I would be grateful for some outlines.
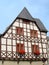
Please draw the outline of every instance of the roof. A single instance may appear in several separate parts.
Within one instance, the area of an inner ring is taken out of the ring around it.
[[[40,30],[40,31],[47,32],[47,30],[44,25],[41,21],[40,19],[35,18],[36,23],[38,26]]]
[[[40,20],[32,17],[28,10],[24,7],[24,8],[20,13],[15,19],[12,23],[12,24],[7,27],[6,31],[2,34],[0,36],[2,36],[6,33],[16,20],[17,18],[31,20],[29,21],[35,22],[38,27],[40,31],[47,32],[47,30],[43,24]]]
[[[37,26],[39,27],[40,31],[47,32],[47,30],[43,24],[39,19],[35,18],[32,17],[28,10],[24,7],[24,8],[17,17],[18,18],[20,18],[30,20],[36,22]]]
[[[24,6],[24,8],[17,17],[18,18],[20,18],[29,20],[34,21],[34,19],[26,8]]]

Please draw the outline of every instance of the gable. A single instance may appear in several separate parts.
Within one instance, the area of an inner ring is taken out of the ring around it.
[[[7,32],[10,28],[15,22],[17,19],[23,19],[28,20],[28,23],[30,21],[35,23],[40,31],[43,32],[47,33],[47,30],[43,24],[39,19],[33,18],[26,8],[25,7],[15,19],[9,27],[7,27],[6,31],[2,34],[0,36],[6,35],[4,34],[7,33]]]
[[[25,48],[25,58],[32,58],[32,45],[34,45],[36,43],[36,45],[38,45],[39,46],[39,50],[42,55],[43,51],[44,51],[44,56],[47,57],[47,51],[46,50],[47,47],[46,46],[48,45],[46,44],[47,42],[45,42],[45,41],[48,41],[46,40],[46,37],[44,37],[46,33],[44,34],[43,32],[41,35],[39,29],[37,26],[36,23],[29,20],[26,20],[26,19],[24,20],[24,19],[16,19],[13,24],[8,29],[5,33],[3,37],[1,37],[1,50],[2,52],[1,52],[1,55],[2,57],[6,57],[5,59],[8,57],[8,58],[11,58],[12,57],[12,58],[16,58],[16,51],[18,51],[19,48],[22,48],[20,47],[22,43],[24,45],[24,48]],[[33,31],[33,34],[31,34],[31,31]],[[17,44],[18,44],[19,48],[17,48]],[[35,36],[30,36],[34,34]],[[34,34],[34,31],[36,31],[35,34]],[[36,32],[37,32],[37,36],[36,36]],[[29,56],[27,56],[29,52]],[[42,39],[41,36],[43,36]],[[44,40],[44,43],[43,43],[43,40]],[[7,51],[7,53],[5,51]],[[12,55],[14,56],[12,57]],[[41,40],[42,40],[42,43]],[[18,57],[18,54],[17,57]],[[23,34],[21,35],[21,34]],[[37,37],[37,36],[39,36]],[[6,50],[6,49],[8,49]],[[42,50],[44,50],[42,51]],[[11,52],[13,52],[11,53]],[[34,57],[36,57],[34,56]],[[19,30],[19,31],[18,31]],[[44,38],[43,38],[44,37]],[[20,44],[20,45],[19,44]],[[3,52],[4,51],[4,52]],[[4,54],[5,54],[5,55]],[[45,54],[46,54],[46,55]]]
[[[24,19],[16,19],[16,21],[11,25],[13,26],[9,26],[11,27],[5,32],[4,37],[6,37],[11,38],[12,36],[12,34],[16,34],[16,30],[19,26],[19,28],[23,28],[23,30],[26,30],[24,28],[27,28],[29,32],[31,30],[36,30],[40,33],[39,29],[38,28],[35,23],[30,21],[31,22],[26,24],[28,25],[24,24],[26,23],[22,20]],[[25,21],[26,21],[26,20],[25,19]],[[29,21],[28,20],[28,22],[29,22]],[[28,27],[26,27],[26,26],[27,26]],[[14,36],[15,38],[15,35]]]

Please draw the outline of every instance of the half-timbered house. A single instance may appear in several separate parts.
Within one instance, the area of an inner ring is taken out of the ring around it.
[[[7,27],[6,31],[3,34],[0,34],[0,58],[2,60],[2,64],[5,59],[5,62],[6,62],[5,65],[6,65],[6,63],[9,65],[12,65],[9,63],[10,61],[12,62],[13,61],[15,60],[17,62],[19,63],[20,62],[20,65],[21,65],[21,62],[22,62],[22,64],[24,63],[25,64],[27,65],[28,62],[28,65],[29,65],[29,62],[31,63],[32,62],[33,64],[36,65],[40,63],[40,65],[42,64],[41,59],[44,57],[44,58],[47,58],[47,30],[41,21],[39,20],[40,19],[34,18],[30,14],[27,9],[25,7],[16,18],[9,27]],[[6,62],[6,60],[9,60]],[[15,65],[14,62],[13,63]],[[37,61],[35,62],[35,61]],[[17,65],[17,63],[16,64]],[[8,62],[9,61],[9,62]]]

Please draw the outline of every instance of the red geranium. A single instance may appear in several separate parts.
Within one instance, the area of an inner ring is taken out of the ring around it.
[[[21,54],[25,54],[25,51],[24,50],[20,50],[19,53]]]
[[[39,49],[38,51],[37,49],[34,53],[34,54],[39,55],[40,55]]]

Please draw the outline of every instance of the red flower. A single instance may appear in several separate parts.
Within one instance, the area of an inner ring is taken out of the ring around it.
[[[39,55],[40,55],[39,49],[38,51],[37,49],[34,53],[34,54]]]
[[[20,50],[19,53],[21,54],[25,54],[25,51],[24,50]]]

